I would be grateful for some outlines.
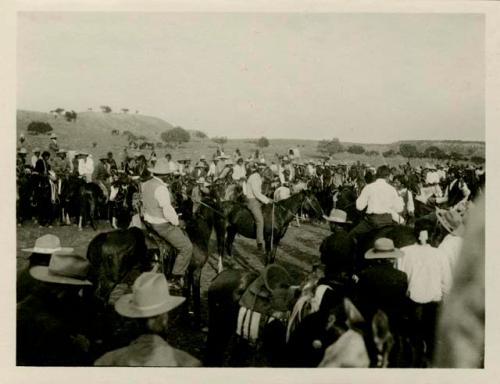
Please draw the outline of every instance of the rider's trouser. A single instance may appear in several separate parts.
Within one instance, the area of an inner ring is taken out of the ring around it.
[[[392,220],[391,214],[369,214],[361,220],[357,226],[350,231],[349,235],[354,239],[358,240],[370,232],[374,229],[394,224]]]
[[[247,205],[254,217],[256,224],[256,234],[257,244],[264,244],[264,220],[261,207],[263,205],[257,199],[251,198],[248,201]]]
[[[183,276],[188,268],[192,257],[193,247],[190,240],[179,227],[169,223],[165,223],[163,224],[151,224],[155,231],[178,251],[175,262],[173,267],[172,274],[176,276]]]

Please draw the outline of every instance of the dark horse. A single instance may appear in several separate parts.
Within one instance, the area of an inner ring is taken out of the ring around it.
[[[110,294],[117,285],[124,283],[131,285],[140,272],[150,270],[156,263],[163,267],[163,272],[169,274],[169,266],[173,265],[172,261],[175,256],[172,248],[159,238],[158,234],[151,234],[148,229],[144,230],[132,227],[128,229],[122,229],[97,235],[90,243],[88,247],[87,256],[91,264],[89,275],[94,287],[94,294],[103,304],[107,303]],[[213,228],[213,211],[202,205],[192,220],[186,223],[186,230],[193,245],[193,253],[190,265],[186,275],[184,293],[189,300],[192,296],[194,315],[194,320],[197,326],[201,323],[200,300],[200,289],[201,271],[208,259],[209,255],[208,249],[210,236]],[[153,244],[149,250],[146,243]],[[152,235],[154,241],[150,240]]]
[[[262,211],[264,219],[264,235],[266,254],[266,264],[273,263],[275,258],[277,247],[280,241],[286,233],[289,224],[302,207],[316,212],[320,218],[323,212],[316,197],[310,191],[302,191],[288,198],[273,204],[267,204],[262,207]],[[248,238],[256,239],[256,227],[254,217],[248,208],[244,205],[240,203],[231,201],[221,203],[221,209],[216,222],[216,228],[219,252],[223,256],[224,249],[223,244],[228,255],[232,256],[232,247],[236,234],[240,234]]]
[[[96,222],[100,215],[101,211],[105,204],[106,199],[101,188],[94,182],[81,184],[79,191],[79,217],[78,224],[79,230],[82,230],[83,221],[88,220],[94,230],[97,230]]]

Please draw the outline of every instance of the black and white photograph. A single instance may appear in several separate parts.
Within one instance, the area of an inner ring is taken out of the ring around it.
[[[15,220],[16,234],[15,327],[15,366],[20,367],[95,367],[106,373],[108,367],[192,367],[243,368],[410,368],[426,371],[436,368],[485,368],[485,304],[486,54],[486,15],[479,12],[112,12],[25,11],[16,12],[16,107],[14,123],[16,159]]]

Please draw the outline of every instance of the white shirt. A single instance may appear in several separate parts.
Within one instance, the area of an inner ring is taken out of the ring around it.
[[[261,191],[262,181],[261,176],[255,171],[248,179],[246,189],[246,194],[247,198],[252,199],[256,199],[265,204],[269,203],[270,199],[263,195]]]
[[[445,254],[447,258],[450,265],[451,272],[453,273],[454,270],[463,245],[463,238],[459,236],[449,234],[444,237],[441,243],[438,247],[439,250]]]
[[[288,187],[284,186],[279,186],[275,191],[273,196],[275,201],[276,202],[289,198],[291,195],[290,189]]]
[[[233,168],[233,172],[232,176],[233,180],[239,180],[243,178],[246,178],[246,170],[244,165],[240,165],[236,164]]]
[[[449,292],[452,283],[451,272],[448,260],[445,254],[438,249],[431,246],[429,244],[421,245],[417,243],[413,245],[401,248],[404,253],[402,257],[397,260],[397,268],[407,274],[408,278],[408,290],[409,296],[414,302],[422,304],[441,301],[443,296]]]
[[[163,210],[164,218],[159,218],[151,216],[145,212],[144,219],[150,223],[155,224],[162,224],[168,222],[174,225],[179,225],[179,221],[178,216],[175,210],[171,204],[171,200],[170,193],[165,183],[161,179],[153,177],[163,183],[156,188],[154,193],[154,197],[157,201],[159,205]]]
[[[390,185],[383,179],[377,179],[376,181],[365,186],[362,191],[356,202],[356,208],[360,211],[367,207],[366,214],[384,214],[388,213],[391,214],[394,212],[399,213],[403,211],[404,204],[402,199],[394,187]]]
[[[437,183],[436,185],[425,187],[420,188],[420,194],[415,197],[415,199],[425,204],[427,204],[428,199],[432,196],[434,196],[438,199],[436,200],[439,204],[439,198],[441,198],[443,194],[442,193],[441,187]]]
[[[208,172],[207,177],[211,176],[216,177],[217,175],[217,168],[215,163],[213,162],[211,162],[209,167],[209,171]]]
[[[40,157],[35,155],[34,154],[31,158],[31,163],[33,168],[35,168],[36,164],[36,163]]]

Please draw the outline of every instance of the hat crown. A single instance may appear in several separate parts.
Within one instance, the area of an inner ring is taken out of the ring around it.
[[[347,213],[344,211],[339,209],[335,209],[335,208],[331,210],[330,214],[330,218],[335,219],[338,221],[345,222],[347,219]]]
[[[48,268],[49,272],[53,274],[66,277],[79,278],[81,279],[86,277],[90,266],[88,259],[82,256],[70,254],[72,255],[53,254],[50,260]]]
[[[34,248],[40,249],[53,250],[57,250],[61,248],[61,246],[60,239],[56,236],[51,234],[47,234],[38,238],[35,242],[35,244]]]
[[[163,305],[167,301],[169,296],[170,296],[167,282],[165,277],[163,274],[154,272],[147,272],[140,275],[136,280],[133,286],[133,292],[132,301],[137,309],[149,309]]]
[[[392,239],[386,238],[378,238],[374,243],[374,251],[377,252],[390,252],[394,250],[395,248],[394,244]]]
[[[171,173],[170,167],[167,160],[164,158],[160,158],[162,159],[157,160],[155,164],[154,168],[149,169],[151,173],[158,174],[166,174]]]

